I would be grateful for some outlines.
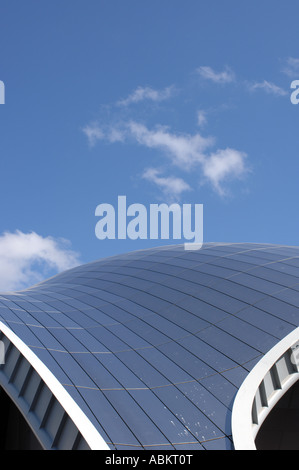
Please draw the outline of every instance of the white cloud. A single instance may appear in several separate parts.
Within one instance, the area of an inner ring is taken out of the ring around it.
[[[131,104],[135,104],[142,101],[147,100],[158,102],[168,99],[172,96],[174,91],[174,87],[170,86],[162,90],[156,90],[149,87],[139,87],[131,94],[125,99],[118,101],[117,105],[126,106]]]
[[[172,134],[167,130],[160,128],[150,131],[143,125],[131,122],[130,127],[131,133],[139,143],[151,148],[158,148],[166,152],[172,164],[179,167],[185,171],[194,172],[198,166],[204,177],[220,195],[224,195],[223,183],[229,180],[235,179],[239,179],[247,173],[247,169],[245,163],[247,155],[243,152],[233,149],[219,149],[211,153],[208,152],[208,148],[214,144],[214,138],[204,138],[200,134],[190,135],[179,135]],[[159,185],[158,175],[152,174],[152,180]]]
[[[194,135],[186,134],[174,134],[169,132],[167,128],[159,126],[153,130],[149,130],[145,125],[132,121],[128,124],[131,136],[139,143],[149,148],[156,148],[166,152],[174,165],[186,170],[190,170],[195,164],[200,163],[204,160],[204,153],[207,148],[214,144],[214,138],[208,137],[203,137],[198,133]]]
[[[29,287],[36,283],[41,281],[50,275],[69,269],[79,264],[79,255],[70,249],[66,240],[60,240],[49,237],[42,237],[34,232],[30,233],[24,233],[18,230],[14,233],[8,232],[3,233],[0,237],[0,292],[13,291]]]
[[[197,69],[198,74],[203,78],[211,81],[215,83],[222,84],[230,83],[235,81],[235,75],[231,68],[227,67],[226,66],[224,70],[220,72],[218,72],[214,71],[211,67],[207,66],[202,66]]]
[[[199,127],[200,127],[204,126],[207,122],[207,114],[206,112],[202,110],[198,110],[197,113],[197,123]]]
[[[119,142],[123,142],[125,138],[125,133],[123,128],[116,126],[108,126],[102,127],[96,122],[89,125],[85,126],[82,130],[85,135],[86,135],[90,146],[92,147],[100,140],[107,140],[111,143]]]
[[[82,130],[87,137],[90,145],[93,146],[95,145],[97,141],[105,138],[105,135],[101,128],[95,123],[94,123],[84,127]]]
[[[221,195],[225,194],[222,184],[230,179],[241,178],[247,171],[245,163],[246,157],[246,153],[233,149],[218,149],[212,153],[210,150],[215,144],[215,137],[204,137],[198,133],[193,135],[189,134],[177,134],[170,132],[168,127],[158,126],[153,129],[149,129],[143,124],[133,121],[131,121],[115,128],[120,133],[123,140],[136,142],[144,147],[159,150],[166,156],[172,165],[187,173],[199,171],[206,181],[210,183],[215,191]],[[184,180],[180,179],[174,180],[173,177],[161,177],[157,170],[149,169],[143,176],[157,185],[165,193],[173,185],[173,193],[179,196],[182,192],[191,188]],[[93,135],[98,135],[99,139],[105,139],[111,142],[111,127],[106,134],[100,128],[98,133],[95,131]]]
[[[265,80],[262,82],[258,82],[251,84],[249,84],[249,88],[251,91],[262,90],[269,94],[272,94],[276,96],[285,96],[289,93],[288,92],[271,82]]]
[[[299,78],[299,59],[297,58],[290,57],[286,59],[286,64],[284,67],[282,71],[287,75],[292,78]]]
[[[161,172],[154,168],[149,168],[143,173],[142,177],[158,186],[166,196],[174,200],[179,200],[183,192],[191,190],[191,187],[181,178],[176,177],[172,176],[165,177],[161,176]]]
[[[203,171],[204,175],[212,184],[214,188],[220,195],[224,195],[225,191],[223,188],[223,182],[230,179],[240,178],[244,176],[248,171],[246,167],[245,162],[247,155],[244,153],[233,149],[227,148],[228,149],[218,150],[210,155],[205,161],[203,165]]]

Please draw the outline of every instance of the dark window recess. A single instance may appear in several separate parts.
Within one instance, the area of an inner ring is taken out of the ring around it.
[[[42,450],[42,448],[34,434],[21,413],[13,402],[0,386],[0,417],[1,415],[0,424],[0,450]]]
[[[299,380],[281,399],[268,416],[262,426],[256,438],[256,446],[258,450],[299,450]]]

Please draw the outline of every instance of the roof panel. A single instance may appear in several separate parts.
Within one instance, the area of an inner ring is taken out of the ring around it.
[[[196,379],[200,379],[209,375],[214,374],[215,370],[202,360],[200,355],[195,355],[191,353],[186,349],[178,343],[170,342],[157,347],[158,351],[159,350],[180,367],[186,372]]]
[[[178,387],[189,400],[193,403],[226,435],[230,434],[231,430],[230,425],[230,412],[225,405],[221,402],[205,388],[201,384],[197,383],[187,383],[178,385]]]
[[[259,351],[241,341],[236,337],[229,334],[217,327],[213,326],[204,330],[196,335],[201,339],[206,342],[217,350],[221,352],[235,362],[240,365],[247,361],[251,360],[259,355]]]
[[[188,442],[194,438],[182,423],[160,400],[153,391],[147,390],[135,390],[130,392],[130,393],[134,399],[151,418],[169,442],[178,444],[179,443]]]
[[[124,351],[115,355],[144,383],[145,387],[152,388],[159,387],[170,384],[169,380],[166,379],[154,366],[149,363],[140,355],[135,351]]]
[[[168,387],[157,388],[155,391],[156,394],[162,401],[181,422],[187,429],[200,443],[206,440],[224,436],[223,432],[216,426],[211,426],[211,420],[199,409],[181,392],[175,387],[172,386]]]
[[[26,343],[59,380],[103,436],[110,447],[118,449],[198,449],[219,450],[232,448],[230,415],[235,394],[249,372],[265,353],[299,324],[299,248],[257,244],[214,244],[206,244],[199,251],[186,251],[183,245],[161,247],[112,257],[75,268],[22,292],[5,294],[0,297],[0,320],[6,322],[22,341]]]
[[[108,437],[108,444],[135,446],[141,446],[141,443],[137,439],[135,435],[121,417],[113,405],[105,395],[100,390],[85,388],[81,388],[80,392],[85,401],[88,405],[106,433]]]

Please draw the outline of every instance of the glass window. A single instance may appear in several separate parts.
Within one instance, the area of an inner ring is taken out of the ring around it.
[[[171,321],[165,318],[162,317],[163,313],[160,314],[162,315],[157,315],[157,314],[147,317],[146,320],[147,323],[161,332],[170,339],[178,339],[184,336],[185,332],[181,328]],[[166,311],[163,315],[167,315]]]
[[[237,364],[222,353],[200,339],[195,336],[189,336],[180,340],[179,339],[179,343],[186,348],[186,349],[199,358],[205,363],[215,370],[221,372],[230,368],[235,367]]]
[[[133,315],[134,317],[143,318],[147,316],[152,314],[152,312],[150,309],[146,308],[141,305],[136,303],[129,300],[123,299],[118,305],[127,312]]]
[[[119,414],[106,396],[104,396],[103,392],[94,389],[82,388],[80,392],[85,400],[89,405],[97,419],[105,431],[108,437],[108,442],[112,442],[114,444],[118,444],[138,446],[140,445],[140,443],[135,436],[126,423]]]
[[[185,298],[186,293],[185,295],[184,293],[172,288],[168,288],[168,287],[164,285],[160,285],[156,284],[155,287],[151,288],[150,290],[150,294],[160,299],[162,299],[169,302],[174,304]]]
[[[230,259],[235,260],[241,262],[247,263],[256,266],[263,265],[268,263],[273,261],[265,258],[264,259],[261,253],[261,256],[253,256],[252,252],[249,252],[249,253],[233,255]]]
[[[235,313],[242,309],[242,308],[246,307],[246,303],[239,300],[233,298],[220,292],[218,292],[212,288],[202,288],[196,295],[196,297],[205,302],[218,308],[223,310],[228,313]]]
[[[65,373],[68,377],[68,384],[75,385],[76,387],[80,387],[80,391],[82,387],[91,388],[97,388],[97,386],[93,380],[88,375],[78,363],[71,354],[54,350],[50,350],[51,354],[57,363],[57,367],[61,367]]]
[[[147,316],[144,321],[137,319],[129,323],[127,326],[129,329],[137,334],[147,341],[151,345],[157,345],[169,341],[169,337],[160,332],[157,328],[154,328],[147,323]]]
[[[110,352],[99,340],[94,337],[93,332],[94,334],[94,330],[93,328],[89,329],[91,330],[77,329],[72,330],[72,335],[75,337],[83,344],[93,353],[108,353]]]
[[[45,330],[42,328],[37,329],[36,334],[34,334],[29,327],[24,324],[14,323],[10,323],[9,321],[9,326],[21,340],[25,342],[28,346],[37,348],[42,347],[44,347],[43,340],[40,335],[40,331],[38,330]]]
[[[278,339],[267,333],[267,325],[265,324],[263,330],[255,327],[240,319],[233,317],[228,317],[219,323],[218,326],[223,330],[230,334],[239,339],[250,346],[261,352],[266,353],[278,342]]]
[[[227,313],[224,311],[190,296],[182,302],[181,301],[180,306],[186,310],[198,316],[206,321],[210,323],[216,323],[227,316]]]
[[[299,256],[296,257],[287,259],[284,260],[284,264],[286,264],[290,266],[293,266],[298,268],[299,266]]]
[[[164,275],[159,279],[157,274],[156,281],[160,283],[159,284],[170,288],[174,290],[179,291],[186,294],[192,294],[198,290],[198,286],[195,282],[191,282],[178,277],[168,275]]]
[[[288,275],[293,276],[296,278],[295,281],[296,283],[296,280],[299,281],[299,268],[295,266],[291,266],[284,263],[273,263],[269,265],[268,264],[267,268],[270,269],[283,273]]]
[[[284,301],[293,305],[298,308],[299,306],[299,292],[295,290],[291,289],[286,289],[274,294],[274,297],[280,300]]]
[[[229,257],[218,258],[217,262],[216,262],[212,264],[218,267],[218,266],[232,270],[236,272],[245,271],[247,271],[253,267],[253,265],[249,263],[247,263],[243,261],[238,261],[237,259],[233,259]]]
[[[121,359],[121,354],[118,358],[113,354],[97,354],[96,356],[98,360],[118,381],[120,385],[116,388],[137,389],[142,389],[146,388],[145,384],[128,368],[128,366],[123,363]]]
[[[297,308],[293,306],[275,298],[271,297],[267,297],[256,304],[256,306],[260,309],[276,316],[280,318],[297,326],[298,324],[299,312]]]
[[[133,299],[129,299],[137,303],[143,307],[147,308],[153,312],[159,313],[168,308],[171,306],[171,303],[159,298],[149,294],[140,292],[141,293],[136,294]]]
[[[171,412],[175,414],[177,417],[195,438],[196,439],[201,442],[210,439],[217,438],[223,436],[223,433],[188,399],[186,399],[186,396],[175,387],[163,387],[155,389],[155,393]]]
[[[199,285],[204,286],[208,286],[215,282],[215,278],[213,275],[207,274],[205,271],[204,273],[199,271],[200,270],[186,270],[180,274],[178,278],[184,280],[189,281],[194,284],[197,289]]]
[[[53,374],[60,382],[66,386],[72,385],[71,381],[68,376],[66,372],[62,369],[61,364],[57,362],[53,356],[51,351],[49,351],[42,347],[37,347],[39,348],[32,347],[33,351],[37,356]],[[71,391],[73,387],[68,387],[68,391],[70,392]]]
[[[204,413],[221,431],[227,435],[231,433],[231,427],[230,418],[231,414],[230,410],[206,389],[198,383],[187,383],[178,385],[178,387],[189,400],[196,405],[197,408],[201,409]]]
[[[278,261],[284,258],[284,256],[280,254],[275,253],[275,251],[271,250],[251,250],[250,253],[253,257],[261,258],[265,260],[272,261]]]
[[[266,267],[258,267],[251,271],[252,276],[253,275],[254,275],[271,282],[275,282],[277,284],[288,287],[295,283],[297,279],[292,276],[270,269]]]
[[[248,371],[249,373],[252,370],[261,359],[263,356],[264,355],[260,355],[250,361],[249,361],[244,364],[243,365],[244,369]]]
[[[143,358],[135,351],[124,351],[115,354],[148,388],[159,387],[165,385],[169,385],[169,381],[156,369]]]
[[[21,321],[19,316],[18,316],[17,312],[15,312],[9,308],[8,307],[0,306],[0,316],[5,319],[8,323],[13,322],[19,322]]]
[[[179,276],[182,271],[183,271],[182,267],[177,267],[172,265],[168,265],[163,263],[156,263],[158,264],[154,264],[148,269],[151,271],[155,273],[166,274],[175,276]]]
[[[177,325],[181,327],[186,331],[194,333],[199,331],[202,329],[207,327],[210,323],[200,318],[200,315],[196,315],[189,312],[175,305],[173,305],[168,311],[163,312],[163,316]],[[181,336],[186,333],[182,330]]]
[[[113,352],[124,351],[130,349],[130,346],[129,346],[124,342],[117,337],[104,327],[96,327],[98,328],[93,328],[92,333],[92,335],[102,343],[109,351]]]
[[[98,323],[110,325],[117,322],[122,323],[131,322],[135,317],[122,308],[122,304],[116,305],[109,303],[105,303],[100,306],[100,313],[98,310],[98,315],[94,315],[93,318],[97,319]]]
[[[130,392],[130,393],[134,399],[154,422],[157,427],[158,427],[169,442],[175,443],[192,441],[194,438],[172,411],[171,413],[168,409],[152,391],[148,390],[136,390]],[[151,441],[157,443],[159,441]]]
[[[254,274],[254,270],[250,273],[241,273],[233,277],[232,279],[234,282],[256,290],[267,294],[272,294],[272,293],[277,291],[281,287],[279,285],[269,281],[262,279]]]
[[[243,367],[239,366],[224,372],[222,374],[228,381],[234,385],[239,389],[246,377],[247,377],[248,373]]]
[[[28,326],[28,327],[31,331],[42,343],[46,348],[61,351],[61,350],[65,350],[65,346],[57,339],[57,332],[59,331],[63,331],[64,333],[64,330],[52,330],[55,331],[55,336],[50,331],[43,327],[32,325],[33,326]],[[26,344],[28,344],[27,341]]]
[[[192,443],[177,444],[175,445],[175,449],[180,451],[195,450],[204,450],[204,448],[200,443],[190,442]]]
[[[142,337],[137,334],[133,332],[128,328],[123,325],[119,324],[113,324],[115,325],[110,325],[106,327],[110,331],[119,338],[120,338],[133,349],[135,349],[147,347],[151,346],[149,342],[144,340]]]
[[[71,332],[71,330],[69,331],[63,328],[60,328],[56,329],[52,329],[49,332],[55,339],[58,343],[56,349],[65,349],[66,351],[73,352],[83,352],[85,353],[89,350],[76,338],[75,338]],[[47,337],[47,343],[44,344],[48,344],[49,341]]]
[[[118,389],[123,388],[123,385],[119,382],[118,378],[115,378],[110,371],[105,368],[95,355],[89,353],[81,354],[73,354],[74,359],[84,372],[93,382],[93,386],[103,390],[108,389]],[[84,382],[80,384],[84,387]]]
[[[200,359],[200,357],[193,354],[188,351],[182,346],[173,342],[172,342],[156,347],[164,354],[178,366],[195,379],[200,379],[207,376],[207,375],[215,373],[215,370],[210,367]]]
[[[255,326],[279,339],[281,339],[288,335],[294,328],[294,326],[287,322],[275,316],[261,310],[252,306],[239,312],[238,317]]]
[[[237,392],[238,388],[229,381],[221,374],[214,374],[214,375],[206,378],[201,381],[201,385],[207,389],[213,395],[228,408],[232,410],[234,399]]]
[[[222,439],[211,440],[211,441],[202,443],[203,447],[207,450],[229,451],[234,450],[234,447],[231,440],[227,437],[223,437]]]
[[[156,425],[151,415],[151,419],[149,415],[148,416],[126,391],[110,391],[108,392],[103,392],[109,401],[129,428],[143,445],[148,445],[160,443],[163,444],[170,444],[169,442]],[[152,416],[152,414],[154,410],[150,411]],[[122,442],[127,443],[124,440]]]
[[[241,341],[216,327],[214,326],[208,328],[197,334],[198,337],[209,344],[216,349],[226,355],[231,359],[238,364],[242,364],[245,362],[249,361],[255,357],[258,356],[259,352]]]
[[[219,291],[234,298],[247,303],[252,304],[256,302],[264,297],[264,293],[242,286],[239,284],[234,282],[234,278],[231,280],[223,280],[215,283],[214,288]]]
[[[192,381],[192,377],[184,370],[176,364],[168,357],[160,351],[155,348],[148,348],[148,349],[139,350],[139,354],[143,357],[154,367],[158,370],[172,383],[178,383],[186,381]]]

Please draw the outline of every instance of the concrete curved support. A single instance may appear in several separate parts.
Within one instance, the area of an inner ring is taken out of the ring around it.
[[[258,363],[247,377],[240,388],[236,396],[232,412],[232,433],[235,450],[256,450],[255,439],[264,421],[271,411],[282,397],[299,379],[298,361],[296,357],[296,353],[299,337],[299,328],[297,328],[270,350]]]
[[[4,324],[0,321],[0,339],[5,351],[3,363],[0,367],[0,385],[19,409],[42,447],[47,450],[53,449],[64,450],[108,450],[109,448],[94,426],[61,384],[52,373],[24,342]]]

